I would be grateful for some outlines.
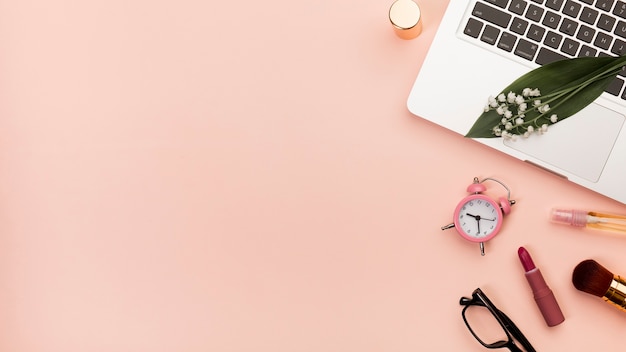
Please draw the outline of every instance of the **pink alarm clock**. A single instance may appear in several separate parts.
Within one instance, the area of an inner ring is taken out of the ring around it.
[[[504,215],[509,214],[511,210],[511,206],[515,204],[515,201],[510,199],[510,191],[504,183],[492,178],[486,178],[481,181],[475,176],[473,183],[468,186],[467,190],[470,194],[459,202],[455,209],[453,217],[454,222],[440,228],[444,230],[454,227],[463,238],[469,241],[479,243],[480,247],[481,255],[485,255],[484,246],[484,242],[488,241],[498,234],[501,228]],[[497,201],[483,193],[487,189],[483,182],[490,181],[496,182],[507,190],[507,197],[499,197]]]

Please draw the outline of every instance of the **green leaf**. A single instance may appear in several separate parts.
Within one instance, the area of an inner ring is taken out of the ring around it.
[[[500,92],[506,94],[510,92],[521,93],[524,88],[538,88],[541,92],[540,100],[555,93],[570,89],[583,88],[576,92],[559,98],[550,103],[550,114],[557,114],[559,122],[573,115],[590,104],[601,95],[626,63],[626,56],[621,57],[598,57],[567,59],[554,62],[535,69],[520,77]],[[498,137],[492,133],[493,127],[498,125],[502,117],[493,110],[481,114],[465,137],[474,138],[491,138]]]

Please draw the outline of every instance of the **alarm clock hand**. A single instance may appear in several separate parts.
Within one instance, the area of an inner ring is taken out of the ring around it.
[[[474,215],[469,213],[465,213],[469,216],[475,219],[477,223],[477,235],[480,234],[480,222],[481,218],[480,215]]]
[[[468,213],[465,214],[477,220],[481,220],[481,217],[479,215],[475,215]]]
[[[478,221],[483,220],[491,221],[495,221],[497,219],[495,218],[491,219],[483,218],[479,215],[475,215],[467,213],[468,216],[472,217]]]

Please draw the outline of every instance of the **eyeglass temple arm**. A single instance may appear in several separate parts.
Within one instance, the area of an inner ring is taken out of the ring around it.
[[[501,315],[501,318],[505,324],[506,329],[510,331],[514,338],[519,341],[522,346],[526,349],[526,352],[536,352],[534,348],[519,329],[509,317],[502,311],[498,310],[498,314]],[[524,352],[515,345],[511,345],[511,351],[516,352]]]
[[[518,346],[514,344],[511,344],[506,347],[508,347],[510,351],[515,352],[524,352],[523,350],[518,347]]]

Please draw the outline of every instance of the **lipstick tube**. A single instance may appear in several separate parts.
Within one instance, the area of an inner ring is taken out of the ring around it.
[[[553,293],[547,284],[540,271],[535,265],[527,250],[523,247],[520,247],[518,251],[518,255],[525,270],[525,276],[533,293],[534,299],[546,323],[550,327],[555,326],[563,322],[565,319]]]

